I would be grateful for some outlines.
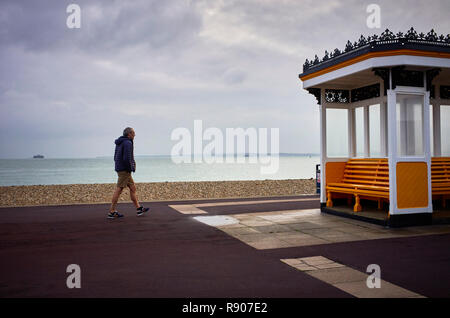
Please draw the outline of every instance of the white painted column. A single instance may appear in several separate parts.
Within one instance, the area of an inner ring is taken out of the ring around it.
[[[387,157],[388,155],[388,134],[387,113],[387,102],[381,102],[380,105],[380,144],[381,156],[383,157]]]
[[[441,128],[440,109],[441,105],[439,101],[437,99],[433,106],[433,142],[434,152],[433,156],[438,157],[442,156],[441,147]]]
[[[396,190],[396,165],[397,151],[396,128],[396,98],[394,90],[387,90],[387,115],[388,137],[388,153],[389,175],[389,195],[390,201],[389,214],[396,214],[397,199]]]
[[[369,158],[370,156],[370,136],[369,117],[369,106],[364,106],[363,108],[364,128],[364,156],[365,158]]]
[[[425,90],[424,101],[424,110],[423,114],[424,118],[423,133],[424,153],[427,164],[428,188],[428,211],[433,213],[432,199],[432,195],[431,172],[431,156],[430,135],[431,131],[430,130],[430,107],[429,103],[430,99],[430,92]]]
[[[320,203],[326,203],[326,193],[325,189],[326,169],[327,148],[326,139],[326,108],[324,100],[324,91],[325,90],[321,89],[321,105],[319,105],[320,115],[320,165],[321,177],[320,175],[321,180],[320,191]]]
[[[356,156],[356,133],[355,126],[356,128],[355,119],[355,109],[351,107],[348,110],[348,143],[349,151],[348,153],[351,158]]]

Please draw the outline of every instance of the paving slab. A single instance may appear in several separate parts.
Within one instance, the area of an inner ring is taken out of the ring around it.
[[[379,286],[372,287],[367,284],[368,274],[360,272],[323,256],[314,256],[292,259],[281,259],[282,262],[287,264],[316,278],[359,298],[395,298],[422,297],[421,295],[381,279]]]
[[[353,282],[357,281],[366,282],[367,278],[367,274],[361,272],[348,267],[340,267],[336,268],[325,269],[320,271],[315,271],[308,274],[316,278],[326,282],[330,284],[334,284],[348,282]]]
[[[332,285],[342,290],[359,298],[418,298],[423,296],[400,287],[389,283],[384,281],[381,282],[381,288],[368,288],[365,281],[357,281],[355,282],[351,282],[337,283]]]

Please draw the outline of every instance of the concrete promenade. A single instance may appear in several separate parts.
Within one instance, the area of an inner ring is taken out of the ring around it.
[[[119,211],[125,215],[124,219],[106,220],[107,204],[38,207],[0,208],[0,297],[127,297],[174,298],[233,297],[237,298],[370,297],[450,297],[450,225],[389,229],[380,226],[320,213],[318,196],[305,196],[155,202],[144,204],[152,209],[145,217],[136,217],[134,208],[128,203],[119,203]],[[369,289],[366,285],[367,276],[366,269],[369,264],[378,264],[381,270],[381,289]],[[78,264],[81,269],[81,289],[69,289],[66,285],[68,264]]]

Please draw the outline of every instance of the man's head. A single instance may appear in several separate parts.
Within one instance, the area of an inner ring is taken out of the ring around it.
[[[135,132],[133,128],[129,127],[128,127],[124,129],[123,134],[124,137],[128,137],[129,139],[133,140],[135,136]]]

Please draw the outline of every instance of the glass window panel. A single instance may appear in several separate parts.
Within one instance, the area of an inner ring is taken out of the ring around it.
[[[380,114],[380,106],[381,105],[378,104],[369,106],[369,129],[370,129],[369,133],[370,143],[369,142],[370,148],[370,157],[381,157],[381,132],[380,127],[381,129]]]
[[[364,107],[359,107],[355,109],[355,126],[356,146],[356,156],[359,157],[364,157]]]
[[[397,150],[399,156],[424,156],[423,145],[423,96],[417,95],[398,94],[397,97]]]
[[[326,127],[327,157],[348,157],[348,109],[334,109],[326,108]]]
[[[440,109],[441,131],[441,155],[444,156],[450,156],[450,105],[441,105]]]

